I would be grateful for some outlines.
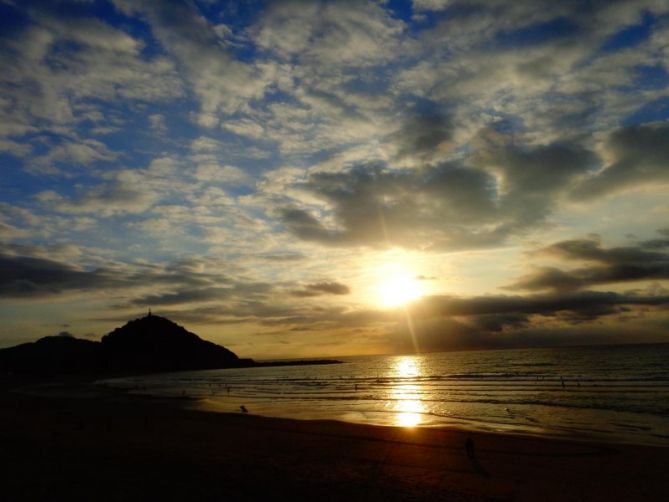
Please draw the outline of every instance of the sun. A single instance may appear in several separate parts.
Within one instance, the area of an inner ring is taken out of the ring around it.
[[[415,277],[408,274],[401,273],[397,273],[381,280],[378,285],[378,290],[379,302],[382,306],[390,308],[397,307],[404,305],[420,298],[424,293],[421,283]]]

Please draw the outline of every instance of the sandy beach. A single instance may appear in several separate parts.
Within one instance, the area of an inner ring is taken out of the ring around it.
[[[69,382],[45,389],[37,384],[4,379],[0,393],[0,482],[3,500],[91,500],[114,501],[137,500],[600,500],[669,500],[669,481],[665,475],[669,460],[669,449],[664,448],[477,433],[448,429],[377,427],[325,421],[294,421],[239,414],[222,414],[181,409],[176,402],[135,398],[93,389],[85,381]]]

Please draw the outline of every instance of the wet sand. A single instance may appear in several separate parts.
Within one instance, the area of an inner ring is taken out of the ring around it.
[[[531,500],[556,501],[669,500],[669,448],[583,442],[468,432],[450,429],[412,429],[367,426],[325,421],[298,421],[258,417],[251,414],[224,414],[180,409],[177,403],[95,391],[85,382],[70,382],[42,393],[22,382],[23,389],[17,393],[17,382],[4,380],[0,386],[0,492],[2,500],[85,500],[108,501],[145,500],[458,500]]]

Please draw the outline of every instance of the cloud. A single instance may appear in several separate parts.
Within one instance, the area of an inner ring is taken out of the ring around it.
[[[68,264],[47,259],[0,254],[0,278],[0,297],[19,297],[30,298],[61,293],[74,290],[90,290],[121,285],[123,281],[119,281],[111,274],[102,269],[88,271]]]
[[[158,307],[199,303],[211,301],[219,301],[227,299],[235,291],[231,288],[219,287],[207,287],[196,289],[188,288],[175,291],[158,294],[151,294],[132,299],[130,305],[141,306],[151,306]]]
[[[107,161],[112,161],[118,158],[119,154],[110,150],[107,146],[99,141],[90,139],[80,139],[76,141],[69,140],[63,141],[50,149],[46,154],[34,157],[26,169],[28,172],[43,173],[70,176],[75,175],[74,166],[84,166],[89,167],[98,162]]]
[[[121,176],[118,180],[91,188],[76,199],[69,199],[51,190],[41,192],[35,197],[46,207],[59,213],[82,214],[96,214],[104,216],[109,216],[120,213],[143,213],[153,205],[157,199],[156,195],[135,184],[130,177]]]
[[[9,139],[4,139],[0,138],[0,152],[6,152],[16,157],[23,157],[28,155],[32,150],[31,145],[27,144],[20,143]]]
[[[191,4],[184,2],[165,3],[149,1],[138,2],[134,1],[116,0],[117,7],[129,14],[140,12],[148,19],[153,32],[165,49],[175,57],[185,77],[199,101],[200,109],[197,118],[199,124],[206,127],[219,126],[221,115],[249,110],[249,101],[262,98],[269,82],[263,76],[262,72],[252,64],[246,64],[232,57],[221,44],[221,38],[215,27],[204,18]]]
[[[668,167],[669,151],[669,124],[659,123],[626,127],[616,130],[609,135],[603,147],[603,155],[610,161],[603,169],[587,179],[575,189],[572,195],[575,200],[592,200],[613,193],[642,186],[655,185],[659,183],[669,183],[669,171]]]
[[[350,66],[359,67],[382,63],[393,58],[394,50],[399,44],[399,36],[404,28],[402,21],[393,18],[380,6],[370,2],[358,3],[349,2],[319,3],[314,2],[307,4],[298,1],[273,3],[251,32],[257,45],[274,52],[286,59],[295,57],[302,61],[324,67],[341,66]]]
[[[381,247],[391,245],[418,247],[474,246],[497,241],[496,229],[484,231],[476,225],[492,224],[495,220],[494,188],[492,179],[481,170],[465,168],[457,164],[445,164],[420,170],[392,171],[378,166],[360,166],[341,173],[320,173],[311,176],[308,181],[298,187],[315,195],[330,206],[334,224],[328,227],[320,220],[301,209],[286,209],[281,216],[288,229],[303,239],[316,241],[330,245],[364,245]]]
[[[444,150],[453,146],[450,142],[453,135],[453,124],[451,118],[445,115],[432,112],[428,113],[408,116],[398,131],[394,133],[392,138],[397,144],[397,155],[398,159],[408,158],[420,161],[427,161],[444,156]]]
[[[564,270],[553,267],[540,267],[510,285],[507,289],[516,290],[537,291],[541,290],[568,291],[586,288],[598,285],[634,282],[649,280],[669,280],[669,257],[664,240],[654,240],[642,242],[635,246],[603,248],[599,240],[589,239],[560,241],[540,250],[539,254],[557,257],[563,260],[572,261],[591,262],[588,266]]]
[[[11,128],[4,127],[0,132],[8,134],[21,134],[45,129],[60,133],[65,132],[83,118],[81,110],[92,106],[91,100],[160,100],[181,96],[182,86],[170,61],[161,57],[145,59],[142,54],[142,43],[124,32],[96,19],[79,17],[71,18],[47,6],[30,11],[31,23],[24,28],[16,30],[0,44],[0,88],[4,97],[0,105],[0,116],[3,124],[11,124]],[[105,114],[99,112],[97,121],[105,119]],[[102,108],[94,107],[98,112]]]
[[[332,281],[333,282],[323,282],[308,284],[301,289],[292,291],[291,294],[297,297],[311,297],[325,295],[346,295],[350,293],[350,288],[344,284]]]
[[[584,291],[579,293],[520,296],[489,296],[462,298],[443,296],[427,297],[411,306],[412,331],[408,330],[406,323],[399,320],[390,339],[398,351],[431,351],[463,349],[566,345],[588,342],[593,343],[614,343],[623,338],[618,328],[627,321],[635,320],[637,329],[641,329],[643,319],[664,318],[669,307],[668,295],[651,296]],[[639,341],[658,336],[657,328],[648,330],[644,329],[643,333],[638,333]]]
[[[282,208],[279,214],[287,229],[302,239],[328,245],[351,246],[361,245],[379,247],[395,245],[411,248],[436,249],[457,249],[483,247],[500,244],[510,237],[540,226],[556,207],[566,191],[596,163],[596,156],[583,147],[573,144],[550,144],[534,147],[490,146],[459,162],[446,162],[413,169],[390,169],[382,164],[357,166],[340,172],[312,174],[306,182],[293,185],[293,189],[313,195],[324,204],[309,209],[295,205]],[[440,118],[433,137],[418,128],[416,137],[406,136],[409,144],[426,152],[442,142],[445,122]],[[421,120],[426,130],[435,125],[434,119]]]
[[[520,296],[485,296],[466,298],[462,298],[443,296],[434,296],[425,298],[412,309],[412,314],[417,318],[423,318],[451,316],[458,317],[472,317],[502,314],[553,316],[563,313],[569,314],[577,319],[613,313],[616,307],[624,305],[646,305],[657,306],[665,305],[668,299],[664,296],[646,296],[624,295],[608,292],[585,291],[571,294],[551,294]]]
[[[36,194],[35,198],[45,209],[65,214],[94,214],[106,217],[117,215],[145,213],[161,201],[171,197],[178,200],[184,199],[188,202],[196,200],[195,195],[201,186],[193,182],[199,172],[184,167],[185,160],[175,156],[154,157],[145,168],[133,169],[116,169],[106,173],[99,173],[98,178],[102,178],[96,185],[91,182],[76,187],[78,192],[73,196],[66,196],[54,190],[46,190]]]
[[[412,4],[415,10],[419,11],[428,10],[432,10],[436,11],[444,9],[451,5],[455,3],[453,0],[413,0]]]
[[[158,113],[149,115],[148,119],[151,129],[160,135],[165,134],[168,130],[165,116],[161,114]]]

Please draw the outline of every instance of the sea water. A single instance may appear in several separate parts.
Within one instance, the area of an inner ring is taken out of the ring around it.
[[[409,427],[454,426],[471,430],[552,436],[584,437],[615,441],[669,446],[669,344],[479,351],[344,358],[342,364],[304,366],[288,366],[198,371],[117,379],[104,382],[131,392],[169,397],[188,397],[191,405],[209,410],[239,413],[242,405],[252,414],[299,419],[329,419],[370,424]]]

